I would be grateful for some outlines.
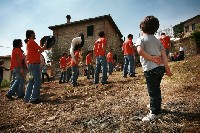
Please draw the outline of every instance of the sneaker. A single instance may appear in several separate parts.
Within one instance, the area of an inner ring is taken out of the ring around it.
[[[136,77],[135,74],[131,74],[130,77]]]
[[[127,76],[125,75],[122,77],[127,78]]]
[[[153,120],[157,119],[161,116],[159,115],[152,114],[151,111],[148,115],[147,113],[147,116],[143,117],[142,121],[145,122],[149,122]]]
[[[102,82],[102,85],[109,84],[112,82]]]
[[[25,98],[23,97],[26,95],[20,95],[22,96],[17,96],[17,99]]]
[[[29,103],[29,101],[26,101],[23,97],[23,102],[25,103]]]
[[[37,99],[33,101],[31,101],[29,102],[33,104],[37,104],[41,103],[41,100],[40,99]]]
[[[79,86],[79,84],[78,83],[74,83],[73,86],[74,87]]]
[[[11,100],[13,100],[13,97],[8,95],[9,94],[4,95],[7,96],[5,97]]]

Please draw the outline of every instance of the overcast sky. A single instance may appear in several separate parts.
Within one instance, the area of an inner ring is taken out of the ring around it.
[[[38,43],[41,38],[46,35],[51,35],[54,33],[47,27],[51,26],[58,25],[66,23],[66,15],[71,15],[71,22],[94,17],[106,15],[110,14],[113,19],[124,37],[126,37],[131,32],[134,36],[134,41],[136,40],[140,32],[139,27],[140,22],[145,16],[150,15],[154,15],[159,19],[160,23],[160,29],[168,27],[171,25],[173,26],[188,19],[200,14],[200,0],[0,0],[0,55],[10,55],[12,51],[12,41],[15,39],[20,39],[24,40],[26,30],[31,29],[35,31],[36,35],[36,42]],[[23,49],[26,49],[25,43]]]

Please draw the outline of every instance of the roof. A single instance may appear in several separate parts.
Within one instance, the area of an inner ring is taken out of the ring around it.
[[[172,27],[174,27],[180,25],[184,25],[185,23],[197,18],[200,17],[200,15],[197,15],[185,21],[181,22],[178,24]]]
[[[109,15],[99,16],[94,18],[90,18],[81,20],[68,23],[58,25],[52,26],[47,27],[52,30],[56,28],[68,26],[75,24],[84,23],[90,21],[97,20],[108,19],[111,23],[111,24],[114,28],[120,37],[122,38],[123,36],[120,31],[116,24],[115,23],[110,15],[109,13]]]
[[[182,23],[185,23],[192,20],[197,18],[200,17],[200,15],[198,15],[194,16],[194,17],[187,20]]]
[[[0,59],[10,59],[11,57],[11,55],[8,55],[4,56],[0,56]]]

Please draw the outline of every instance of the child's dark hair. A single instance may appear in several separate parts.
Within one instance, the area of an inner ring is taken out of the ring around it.
[[[33,30],[27,30],[26,33],[26,39],[24,40],[26,44],[28,42],[28,38],[29,40],[31,36],[34,32]]]
[[[130,35],[129,33],[128,38],[132,37],[133,39],[133,35],[131,33]]]
[[[14,39],[13,44],[13,49],[18,48],[20,48],[22,43],[22,40],[20,39]]]
[[[62,56],[68,55],[67,54],[67,53],[63,53]]]
[[[161,35],[165,35],[165,33],[161,33]]]
[[[155,34],[159,27],[159,21],[156,17],[152,16],[146,16],[142,22],[140,24],[140,28],[144,33],[151,34]]]
[[[105,35],[104,31],[101,31],[97,34],[101,37],[103,37]]]
[[[28,42],[28,39],[24,39],[24,41],[27,45]]]

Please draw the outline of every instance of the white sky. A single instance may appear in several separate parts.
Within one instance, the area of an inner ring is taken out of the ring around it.
[[[25,34],[26,30],[30,29],[35,31],[36,35],[36,42],[38,43],[41,38],[46,35],[51,35],[54,33],[47,27],[51,26],[58,25],[66,23],[66,15],[71,15],[71,22],[89,18],[106,15],[110,14],[113,19],[124,37],[130,33],[134,35],[133,41],[135,41],[140,33],[139,26],[140,22],[145,16],[149,15],[153,15],[159,19],[160,23],[160,28],[168,27],[171,25],[173,26],[188,19],[200,14],[200,0],[50,0],[46,1],[42,0],[1,0],[0,3],[0,56],[5,55],[10,55],[12,50],[12,41],[15,39],[25,39]],[[26,49],[25,43],[23,49]]]

